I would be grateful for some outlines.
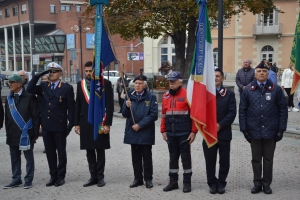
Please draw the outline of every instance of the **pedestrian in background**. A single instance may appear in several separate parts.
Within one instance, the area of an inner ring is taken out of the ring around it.
[[[26,89],[28,84],[28,77],[25,71],[24,70],[20,70],[19,72],[18,70],[18,75],[21,76],[22,80],[23,87]]]
[[[271,70],[271,65],[268,60],[264,60],[264,63],[267,67],[269,71],[268,79],[272,82],[277,85],[277,74]]]
[[[187,100],[186,95],[186,89],[182,87],[182,77],[181,73],[177,71],[174,71],[169,74],[167,79],[169,83],[170,90],[163,95],[162,104],[162,115],[160,129],[163,139],[167,142],[169,151],[169,159],[170,157],[169,166],[169,184],[165,187],[163,189],[165,192],[174,190],[179,188],[178,183],[178,179],[179,165],[178,163],[180,155],[183,169],[183,193],[191,192],[192,161],[191,160],[191,145],[194,141],[198,131],[194,123],[190,117],[190,109]]]
[[[26,175],[24,178],[25,183],[24,185],[24,189],[28,189],[32,187],[32,183],[34,176],[34,172],[35,168],[33,150],[35,141],[38,137],[39,129],[40,121],[39,123],[40,110],[36,96],[28,93],[26,91],[23,87],[23,81],[20,75],[14,75],[8,79],[10,87],[9,88],[11,92],[8,95],[5,102],[5,118],[6,138],[7,136],[6,144],[9,145],[11,159],[12,175],[12,182],[9,184],[4,186],[4,189],[18,187],[22,185],[21,172],[21,152],[22,150],[26,160]]]
[[[128,97],[125,98],[125,102],[122,109],[122,114],[126,119],[126,123],[124,139],[124,144],[131,144],[132,163],[134,171],[134,180],[130,187],[131,188],[140,186],[144,184],[143,179],[145,180],[146,184],[146,188],[152,188],[153,186],[152,180],[153,178],[152,146],[155,144],[155,122],[158,118],[158,106],[156,96],[150,92],[146,90],[146,86],[145,82],[147,79],[147,77],[143,75],[139,75],[133,80],[134,84],[134,92],[128,93]]]
[[[288,112],[286,108],[287,105],[282,91],[280,86],[276,85],[269,80],[268,79],[268,69],[262,61],[255,69],[255,76],[257,80],[254,81],[246,87],[240,100],[239,113],[239,117],[240,131],[243,132],[245,138],[250,143],[252,156],[252,167],[254,175],[253,180],[254,186],[251,191],[252,194],[258,193],[263,190],[265,194],[271,194],[272,190],[270,186],[273,179],[273,161],[276,144],[279,141],[283,138],[283,133],[286,129],[287,126]]]
[[[118,94],[118,101],[120,108],[119,114],[120,113],[122,113],[122,109],[124,102],[124,97],[121,97],[122,92],[124,92],[124,94],[126,94],[124,90],[125,89],[124,85],[125,82],[126,89],[127,89],[129,82],[128,82],[126,74],[122,71],[119,72],[119,77],[120,77],[117,81],[117,86],[116,90]],[[124,83],[123,82],[124,79]]]
[[[255,71],[251,66],[250,67],[251,63],[250,59],[247,59],[243,60],[243,67],[237,71],[236,78],[235,80],[240,93],[240,97],[245,87],[254,80],[255,80]]]
[[[223,71],[219,68],[215,68],[215,73],[216,96],[217,110],[217,129],[218,141],[216,144],[209,148],[203,139],[203,150],[206,163],[207,184],[209,185],[211,194],[216,194],[217,192],[220,194],[224,194],[226,185],[227,184],[226,179],[228,175],[230,166],[230,146],[232,138],[232,130],[231,126],[236,116],[236,101],[234,92],[227,89],[223,87],[224,75]],[[217,155],[219,151],[219,168],[218,179],[216,176],[216,167]]]
[[[298,112],[300,110],[294,106],[294,101],[293,103],[294,98],[294,94],[291,94],[291,90],[293,82],[294,74],[294,66],[292,65],[290,65],[289,68],[288,68],[283,71],[281,85],[283,90],[285,90],[288,96],[288,111]]]
[[[112,125],[113,111],[114,107],[113,98],[113,91],[111,81],[104,79],[105,104],[106,111],[106,115],[104,123],[103,133],[98,135],[97,139],[94,141],[94,134],[93,125],[88,122],[88,112],[90,92],[90,84],[92,72],[92,62],[88,60],[85,64],[84,68],[85,78],[77,83],[77,90],[75,110],[74,123],[75,127],[75,131],[80,137],[80,150],[86,150],[86,155],[88,163],[90,175],[91,175],[90,179],[82,186],[85,187],[91,186],[97,184],[99,188],[105,186],[104,178],[105,160],[105,150],[110,148],[110,126]]]

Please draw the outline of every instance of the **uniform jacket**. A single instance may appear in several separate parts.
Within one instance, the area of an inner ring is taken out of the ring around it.
[[[41,122],[42,128],[48,131],[58,132],[62,132],[66,131],[68,120],[70,125],[74,123],[74,115],[75,103],[74,96],[73,87],[67,83],[60,82],[54,90],[55,91],[51,91],[51,84],[43,82],[39,85],[37,85],[38,79],[39,81],[39,76],[34,76],[29,83],[27,87],[27,92],[34,94],[40,95],[42,99]]]
[[[31,144],[33,144],[38,136],[39,132],[40,119],[39,117],[40,113],[40,109],[36,96],[28,93],[23,89],[22,94],[19,96],[19,100],[16,106],[18,111],[26,123],[32,118],[33,126],[32,128],[28,130],[28,134],[30,139]],[[6,97],[5,104],[5,125],[7,140],[6,139],[6,144],[13,146],[19,146],[21,134],[22,132],[14,120],[11,114],[8,103],[7,99]]]
[[[292,88],[294,73],[294,71],[290,69],[285,69],[283,72],[282,77],[281,86],[284,86],[284,88]]]
[[[174,96],[167,92],[163,95],[162,106],[162,111],[160,131],[162,133],[166,132],[168,136],[180,136],[184,135],[189,134],[192,132],[197,133],[197,129],[195,125],[192,121],[190,117],[190,110],[189,106],[187,102],[186,93],[186,89],[181,87]]]
[[[282,89],[278,86],[267,80],[266,84],[263,90],[259,87],[256,80],[255,80],[245,88],[240,101],[239,112],[239,120],[241,133],[247,131],[252,139],[270,139],[274,138],[279,131],[282,132],[286,130],[288,117],[287,104]]]
[[[228,90],[223,87],[221,87],[219,91],[216,95],[217,111],[217,122],[221,127],[219,131],[218,132],[218,140],[231,140],[232,138],[232,130],[231,126],[236,116],[236,101],[234,92]]]
[[[109,149],[110,147],[110,135],[108,134],[99,134],[96,141],[94,141],[93,128],[93,126],[89,123],[88,122],[88,107],[89,105],[86,100],[84,94],[83,89],[82,91],[81,81],[77,83],[77,92],[75,109],[74,124],[75,125],[80,125],[80,149]],[[112,125],[113,111],[114,107],[113,100],[113,91],[112,87],[111,82],[105,79],[105,90],[106,96],[105,94],[106,100],[106,118],[105,125],[109,125],[110,126]]]
[[[248,67],[250,68],[246,70],[243,68],[239,69],[236,75],[236,83],[239,89],[239,93],[240,92],[244,91],[242,89],[243,86],[247,86],[250,83],[255,80],[255,69],[254,69],[250,67]]]
[[[151,145],[155,145],[155,122],[158,118],[158,106],[156,96],[145,89],[143,95],[139,101],[135,95],[135,91],[128,93],[128,96],[131,102],[132,106],[132,112],[134,117],[135,123],[137,123],[140,127],[139,131],[134,131],[132,127],[133,125],[133,121],[131,115],[130,109],[126,105],[127,97],[126,97],[123,105],[122,112],[123,117],[127,118],[126,123],[124,141],[124,143],[128,144]]]

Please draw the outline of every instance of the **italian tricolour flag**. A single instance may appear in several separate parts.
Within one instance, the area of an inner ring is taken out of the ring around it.
[[[217,129],[216,106],[216,98],[215,77],[214,64],[212,43],[210,30],[210,26],[207,13],[207,4],[206,0],[198,0],[197,2],[200,6],[196,36],[196,41],[195,50],[190,72],[190,76],[187,87],[187,97],[190,107],[190,115],[199,131],[202,133],[204,139],[209,147],[210,147],[217,143]]]

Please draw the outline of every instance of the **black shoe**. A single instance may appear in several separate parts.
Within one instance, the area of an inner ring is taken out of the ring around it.
[[[146,188],[153,188],[153,185],[151,180],[146,180]]]
[[[224,194],[225,192],[225,188],[221,186],[218,186],[217,191],[219,194]]]
[[[191,192],[191,183],[185,183],[184,181],[183,186],[183,192],[186,193]]]
[[[175,189],[176,189],[180,188],[178,186],[178,182],[175,180],[170,180],[169,184],[164,188],[163,187],[163,191],[168,192],[166,191],[171,191]]]
[[[25,183],[24,185],[24,189],[29,189],[33,187],[32,183]]]
[[[43,153],[46,153],[46,150],[44,148]]]
[[[55,182],[55,186],[58,187],[64,185],[62,184],[66,184],[65,183],[64,179],[59,179]]]
[[[212,194],[216,194],[217,192],[217,187],[214,185],[213,184],[210,188],[210,193]]]
[[[105,184],[104,179],[100,179],[97,184],[98,187],[102,187],[106,185]]]
[[[270,186],[263,186],[263,190],[265,194],[272,194],[272,188],[271,190]]]
[[[96,185],[97,183],[97,179],[92,179],[92,178],[88,180],[83,186],[84,187],[93,186],[91,185]]]
[[[258,193],[262,191],[262,186],[258,185],[260,186],[256,185],[251,189],[251,193],[254,194]]]
[[[22,186],[22,181],[21,180],[16,182],[12,182],[9,184],[4,186],[3,189],[8,189],[16,187],[18,187]]]
[[[140,186],[144,184],[142,180],[138,180],[136,178],[130,186],[130,188],[132,188]]]
[[[55,184],[57,180],[57,178],[51,178],[49,182],[47,183],[46,184],[47,187],[55,185]]]

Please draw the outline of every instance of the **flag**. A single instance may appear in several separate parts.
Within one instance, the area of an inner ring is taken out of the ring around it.
[[[297,88],[300,82],[300,14],[299,12],[298,21],[296,25],[294,39],[291,54],[290,58],[291,62],[291,63],[294,67],[295,68],[294,73],[293,86],[292,84],[291,94],[293,94]]]
[[[190,115],[197,128],[201,133],[209,148],[210,147],[217,143],[217,129],[216,106],[216,99],[215,76],[214,67],[213,52],[211,36],[210,30],[210,26],[207,13],[207,4],[206,0],[197,0],[197,4],[200,4],[200,8],[199,12],[196,36],[196,41],[194,54],[193,59],[191,66],[190,75],[187,86],[187,98],[189,103],[190,109]]]
[[[93,63],[93,67],[92,76],[90,84],[90,101],[88,111],[88,122],[93,125],[94,137],[95,141],[100,133],[101,135],[102,131],[103,123],[105,119],[105,93],[103,72],[104,68],[116,59],[111,48],[110,42],[107,34],[104,27],[102,16],[102,4],[96,4],[95,30],[95,46]]]

